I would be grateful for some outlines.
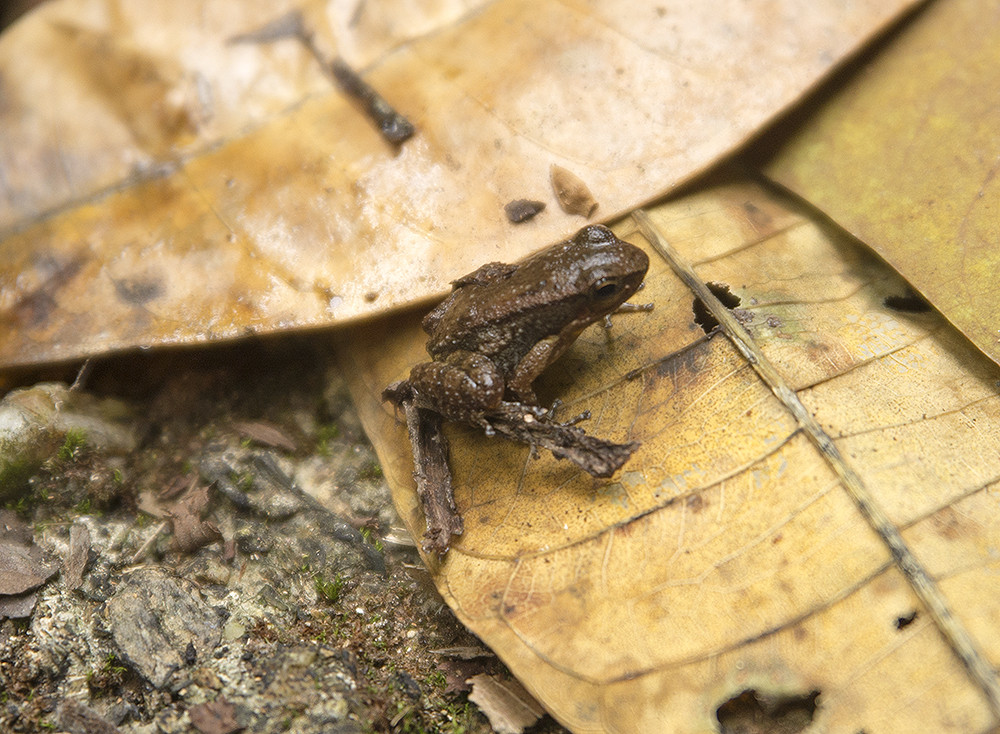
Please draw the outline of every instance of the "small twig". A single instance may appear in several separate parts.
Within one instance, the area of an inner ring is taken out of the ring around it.
[[[144,558],[158,537],[170,527],[170,521],[163,521],[155,530],[152,534],[135,553],[131,559],[130,565],[134,565]]]
[[[398,146],[414,135],[415,127],[411,122],[393,108],[375,89],[361,78],[359,74],[340,58],[328,61],[318,47],[313,32],[307,27],[300,11],[292,11],[258,29],[229,38],[229,43],[268,43],[287,38],[296,38],[309,50],[324,70],[328,70],[341,89],[361,103],[367,116],[375,123],[380,133],[387,142]]]
[[[394,145],[399,145],[414,135],[416,129],[409,120],[397,111],[370,85],[361,78],[359,74],[340,58],[335,58],[330,65],[332,74],[343,90],[361,103],[369,117],[377,126],[383,138]]]

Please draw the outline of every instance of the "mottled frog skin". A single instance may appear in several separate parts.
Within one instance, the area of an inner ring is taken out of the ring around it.
[[[644,251],[617,238],[610,230],[597,224],[583,228],[572,238],[545,249],[517,264],[490,263],[453,282],[453,290],[447,299],[423,319],[423,327],[430,337],[426,347],[433,360],[413,367],[407,384],[417,406],[436,411],[447,419],[489,427],[483,416],[506,400],[531,405],[538,405],[532,385],[541,372],[567,349],[587,326],[610,315],[640,288],[650,263]]]

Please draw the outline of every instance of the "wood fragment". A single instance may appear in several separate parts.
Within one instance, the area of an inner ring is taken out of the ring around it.
[[[63,567],[63,578],[68,588],[73,590],[82,586],[83,576],[89,557],[91,545],[90,533],[87,527],[81,523],[75,523],[70,530],[70,541]]]
[[[241,436],[248,438],[256,443],[275,448],[279,448],[292,453],[298,449],[295,443],[278,425],[262,420],[253,421],[237,421],[232,425]]]
[[[545,202],[525,199],[515,199],[506,204],[504,208],[508,220],[513,223],[521,223],[529,220],[545,209]]]

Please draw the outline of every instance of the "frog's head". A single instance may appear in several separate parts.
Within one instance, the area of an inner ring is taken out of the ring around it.
[[[601,225],[591,225],[580,230],[570,241],[574,250],[574,261],[576,272],[576,291],[587,296],[592,318],[598,318],[613,311],[635,293],[641,285],[649,266],[648,256],[640,249],[616,237],[610,229]]]

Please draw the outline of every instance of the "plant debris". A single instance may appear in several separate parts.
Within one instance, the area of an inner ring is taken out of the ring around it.
[[[39,584],[20,595],[0,595],[0,668],[0,731],[16,734],[54,730],[72,733],[149,732],[183,734],[236,724],[251,732],[342,732],[439,731],[443,734],[489,734],[489,723],[460,689],[449,687],[456,673],[445,650],[473,648],[477,643],[440,599],[412,546],[389,542],[401,525],[328,345],[314,334],[194,352],[109,357],[98,362],[78,398],[85,402],[114,395],[145,422],[133,451],[121,454],[117,442],[57,443],[0,515],[0,540],[44,553],[45,570],[30,562],[31,579],[7,588]],[[178,504],[220,529],[227,541],[181,551],[170,532]],[[240,421],[267,421],[300,442],[295,454],[249,444],[234,427]],[[462,671],[466,679],[479,672],[503,673],[502,663],[491,655]],[[565,731],[548,718],[537,734]],[[51,573],[63,562],[63,582],[54,583]],[[141,510],[152,499],[157,516]]]
[[[88,563],[91,546],[90,534],[88,528],[83,523],[74,523],[70,530],[70,540],[63,567],[63,578],[68,589],[77,589],[83,584],[83,574]]]
[[[343,60],[338,58],[330,64],[332,73],[342,89],[361,103],[368,116],[375,124],[385,140],[394,145],[400,145],[414,135],[416,130],[412,123],[390,105],[383,97]]]
[[[568,170],[553,163],[550,168],[550,179],[553,190],[561,207],[566,214],[577,215],[589,218],[598,207],[598,203],[583,180]]]
[[[545,206],[544,202],[525,199],[515,199],[506,204],[504,208],[508,220],[513,223],[521,223],[529,220],[544,210]]]
[[[188,714],[195,728],[202,734],[232,734],[245,728],[239,724],[236,717],[236,707],[222,696],[214,701],[194,706],[188,709]]]
[[[542,707],[519,682],[511,678],[506,679],[491,675],[480,674],[472,677],[468,682],[474,687],[468,699],[477,704],[490,721],[492,727],[497,734],[521,734],[529,727],[535,724],[545,713]]]

